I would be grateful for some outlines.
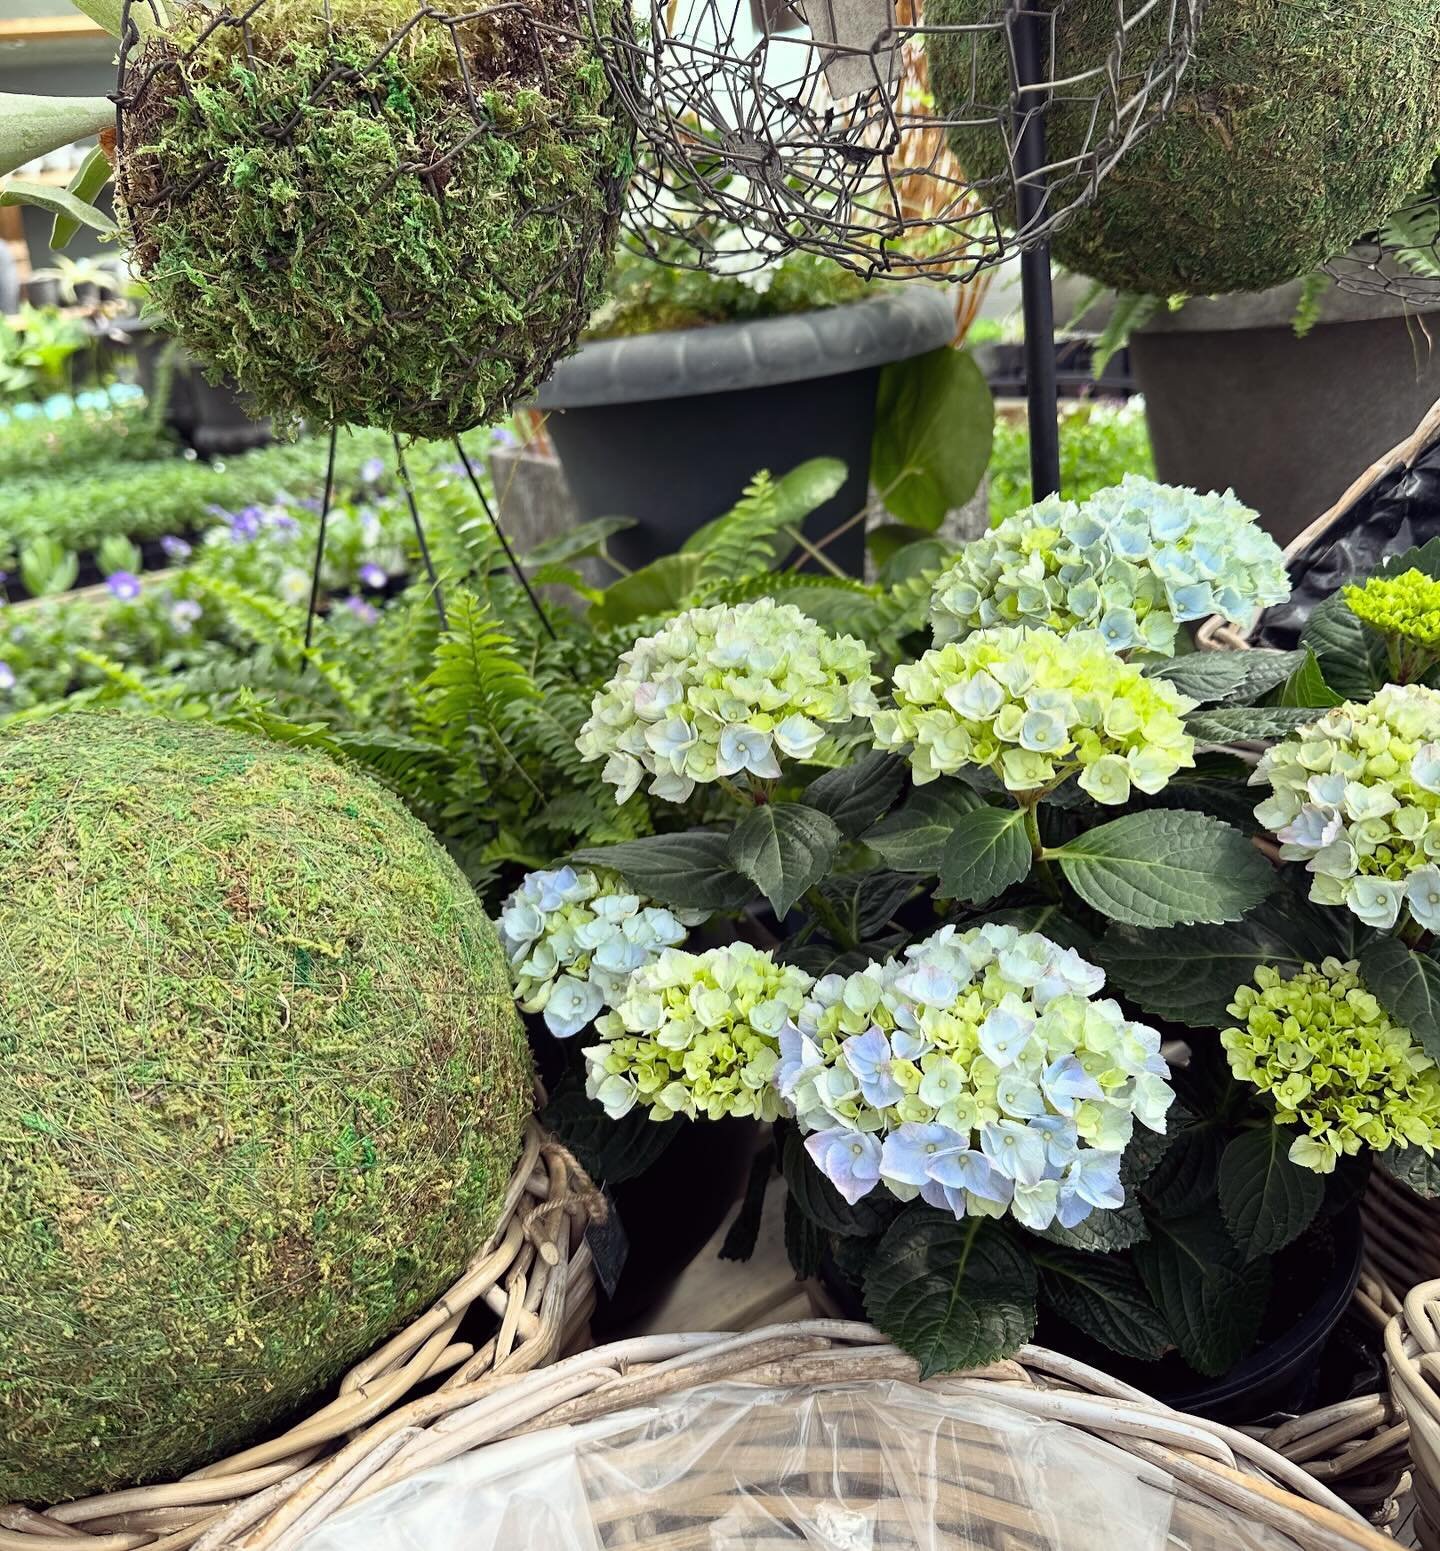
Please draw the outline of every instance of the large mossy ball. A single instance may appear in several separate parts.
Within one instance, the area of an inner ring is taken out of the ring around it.
[[[1378,225],[1422,185],[1440,144],[1440,0],[1209,0],[1172,112],[1135,142],[1103,181],[1094,200],[1055,235],[1051,251],[1063,265],[1118,289],[1160,296],[1257,291],[1312,271]],[[951,33],[928,38],[932,82],[939,112],[954,117],[977,95],[971,60],[978,59],[978,95],[989,104],[1008,102],[1007,53],[990,37],[980,49],[973,34]],[[1103,66],[1114,46],[1117,12],[1114,0],[1058,0],[1051,74],[1058,78]],[[1102,82],[1093,80],[1053,107],[1047,118],[1050,160],[1080,155],[1111,111],[1102,95],[1097,129],[1090,118]],[[995,125],[952,129],[951,142],[967,172],[1008,184],[1003,136]],[[1155,57],[1166,7],[1132,28],[1125,50],[1126,72],[1146,68]],[[926,24],[973,22],[991,16],[995,0],[927,0]]]
[[[0,1501],[48,1502],[188,1471],[258,1437],[436,1299],[490,1234],[517,1158],[531,1099],[531,1065],[495,936],[468,883],[423,827],[379,786],[322,758],[207,726],[117,715],[75,714],[0,735]]]
[[[265,413],[442,437],[494,422],[539,385],[601,300],[632,155],[631,134],[615,111],[597,47],[625,0],[526,0],[511,7],[434,9],[409,0],[255,0],[230,10],[188,0],[169,27],[130,51],[120,89],[122,139],[116,177],[122,224],[156,308],[185,347],[237,381]]]

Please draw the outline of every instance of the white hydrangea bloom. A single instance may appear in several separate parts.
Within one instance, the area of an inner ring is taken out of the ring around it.
[[[1041,935],[991,923],[963,932],[950,925],[906,950],[903,957],[818,981],[782,1038],[776,1086],[806,1132],[809,1156],[851,1203],[883,1184],[900,1199],[920,1198],[957,1216],[1010,1214],[1026,1227],[1074,1226],[1096,1209],[1114,1209],[1125,1199],[1118,1169],[1135,1121],[1162,1133],[1173,1097],[1157,1031],[1127,1019],[1115,1000],[1097,1000],[1104,971]]]
[[[1256,818],[1277,836],[1283,860],[1304,860],[1313,877],[1309,897],[1321,904],[1346,906],[1366,925],[1385,930],[1395,927],[1404,909],[1427,931],[1440,928],[1440,693],[1418,685],[1386,685],[1366,704],[1347,702],[1267,751],[1250,777],[1252,784],[1269,782],[1274,792],[1255,808]]]
[[[876,711],[870,653],[863,643],[851,637],[832,637],[799,609],[767,598],[740,605],[696,608],[680,615],[622,655],[619,671],[597,695],[576,744],[585,760],[605,759],[603,778],[616,787],[617,802],[627,801],[648,773],[650,794],[667,801],[684,802],[698,784],[730,778],[778,779],[781,757],[808,759],[827,732]]]
[[[706,919],[705,913],[677,912],[651,903],[616,878],[566,866],[555,870],[531,872],[505,902],[498,921],[499,937],[509,963],[516,1000],[525,1012],[541,1013],[550,1032],[560,1038],[572,1037],[621,997],[633,973],[684,941],[688,927]]]
[[[934,586],[931,615],[936,641],[942,644],[994,625],[1033,625],[1061,631],[1096,629],[1116,652],[1172,653],[1178,624],[1217,612],[1238,623],[1247,622],[1256,610],[1285,600],[1291,591],[1280,549],[1233,493],[1203,495],[1128,474],[1120,485],[1098,492],[1081,505],[1052,496],[1005,520],[990,533],[965,545]]]

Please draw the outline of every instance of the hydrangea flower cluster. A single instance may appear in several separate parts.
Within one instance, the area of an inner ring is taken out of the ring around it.
[[[1440,648],[1440,581],[1413,568],[1396,576],[1376,575],[1362,585],[1349,585],[1343,591],[1345,603],[1356,617],[1382,634],[1399,637],[1431,649]]]
[[[654,905],[613,877],[567,867],[530,873],[504,903],[498,923],[500,941],[509,961],[516,999],[525,1012],[542,1013],[548,1030],[561,1039],[575,1035],[622,994],[632,973],[686,939],[686,928],[705,918]]]
[[[1165,680],[1148,677],[1112,652],[1098,631],[1078,631],[1068,635],[1038,629],[997,627],[927,651],[917,662],[895,669],[894,711],[881,711],[874,719],[878,746],[908,749],[917,786],[970,765],[992,769],[1011,792],[1046,790],[1078,772],[1079,785],[1098,802],[1117,805],[1127,800],[1132,786],[1148,794],[1160,791],[1179,767],[1193,765],[1193,742],[1181,719],[1194,705]]]
[[[1303,1128],[1288,1152],[1293,1163],[1320,1173],[1332,1173],[1340,1156],[1356,1154],[1361,1147],[1418,1146],[1428,1154],[1440,1143],[1440,1072],[1406,1029],[1392,1022],[1360,980],[1357,963],[1328,958],[1284,980],[1274,968],[1258,968],[1254,985],[1241,985],[1228,1011],[1244,1025],[1223,1030],[1221,1037],[1233,1074],[1273,1099],[1279,1123]]]
[[[995,625],[1031,625],[1063,631],[1097,629],[1113,650],[1171,654],[1178,623],[1218,612],[1235,622],[1247,621],[1256,609],[1286,600],[1290,590],[1280,549],[1232,493],[1206,495],[1127,474],[1121,484],[1099,492],[1081,505],[1052,496],[1004,521],[988,535],[968,544],[935,584],[930,617],[940,644]]]
[[[1365,705],[1347,702],[1266,752],[1251,775],[1251,784],[1268,781],[1274,792],[1254,809],[1258,820],[1277,835],[1283,860],[1304,860],[1313,876],[1309,897],[1322,905],[1345,905],[1366,925],[1385,930],[1395,926],[1403,906],[1426,930],[1440,927],[1440,694],[1419,685],[1385,686]]]
[[[739,942],[697,954],[670,948],[631,975],[622,997],[594,1025],[604,1042],[587,1048],[587,1091],[617,1120],[639,1103],[659,1122],[681,1115],[716,1119],[729,1115],[775,1120],[782,1110],[774,1081],[781,1031],[794,1019],[811,984],[811,977],[796,967],[778,964],[769,953]]]
[[[851,1204],[883,1184],[900,1199],[920,1198],[955,1215],[1012,1216],[1038,1231],[1057,1221],[1071,1228],[1096,1209],[1114,1209],[1125,1200],[1119,1167],[1135,1121],[1162,1133],[1173,1097],[1157,1031],[1126,1019],[1116,1001],[1093,999],[1104,983],[1104,971],[1041,935],[991,922],[962,933],[949,925],[896,958],[848,975],[821,978],[782,1038],[776,1085],[806,1131],[809,1156]]]
[[[828,729],[876,711],[869,649],[852,637],[832,637],[798,608],[763,598],[748,604],[696,608],[677,616],[653,636],[642,638],[620,660],[620,670],[598,694],[576,744],[585,760],[606,759],[602,778],[616,787],[617,803],[628,800],[648,772],[650,794],[671,802],[685,802],[696,785],[745,774],[765,780],[780,776],[779,756],[804,759],[813,754]]]

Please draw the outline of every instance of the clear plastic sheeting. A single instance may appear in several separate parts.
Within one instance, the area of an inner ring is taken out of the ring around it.
[[[997,1399],[894,1382],[784,1390],[734,1384],[693,1390],[581,1426],[548,1429],[468,1453],[353,1503],[301,1541],[301,1551],[639,1551],[768,1551],[800,1546],[826,1551],[1296,1551],[1302,1542],[1188,1495],[1167,1470],[1077,1428]]]

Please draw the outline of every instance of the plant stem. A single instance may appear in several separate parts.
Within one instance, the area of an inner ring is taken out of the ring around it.
[[[848,952],[858,946],[854,936],[846,927],[839,914],[817,885],[813,885],[805,893],[803,897],[816,916],[823,924],[834,942]]]
[[[830,574],[842,580],[850,580],[846,573],[818,548],[795,525],[785,525],[781,530],[804,550],[806,554]]]
[[[1046,893],[1057,902],[1062,899],[1057,877],[1044,853],[1044,846],[1038,823],[1038,802],[1021,804],[1026,832],[1034,857],[1037,874]]]

